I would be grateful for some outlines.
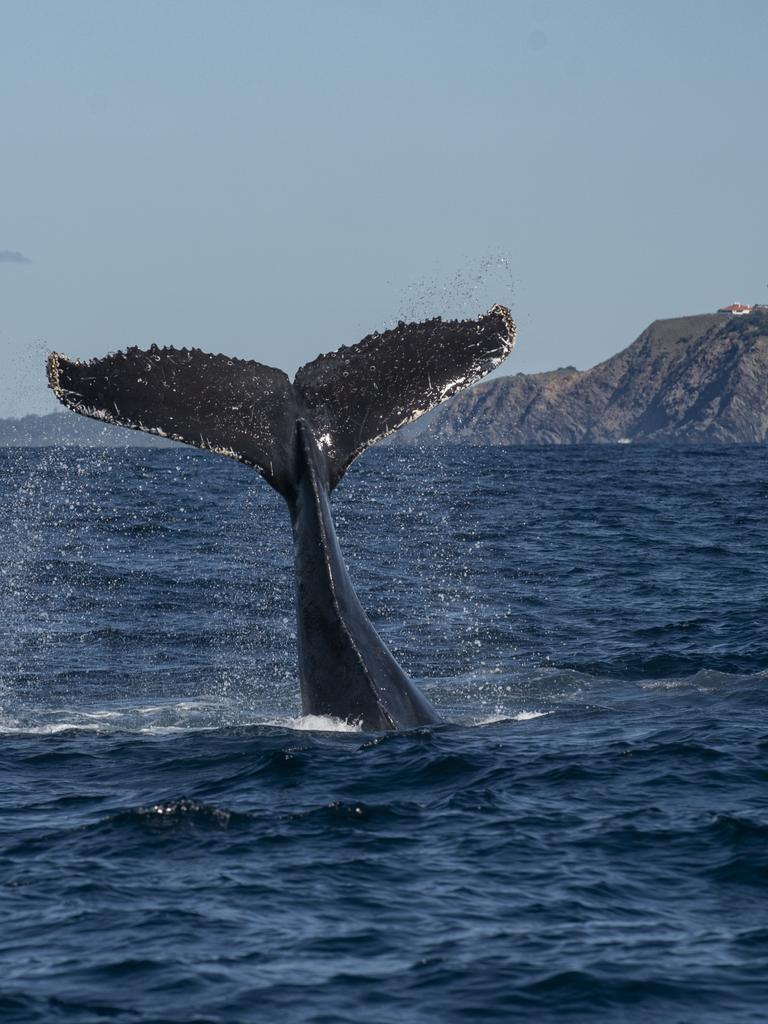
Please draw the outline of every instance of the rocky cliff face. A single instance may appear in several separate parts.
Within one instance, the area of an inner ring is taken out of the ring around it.
[[[630,347],[586,372],[570,368],[532,375],[520,374],[478,385],[445,403],[418,434],[409,440],[493,444],[608,443],[623,440],[651,443],[762,443],[768,439],[768,312],[760,310],[743,317],[713,314],[654,321]]]

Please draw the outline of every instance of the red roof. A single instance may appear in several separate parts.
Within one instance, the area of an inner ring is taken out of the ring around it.
[[[735,303],[728,306],[720,308],[717,312],[728,312],[732,313],[737,312],[749,312],[752,307],[750,306],[738,303]]]

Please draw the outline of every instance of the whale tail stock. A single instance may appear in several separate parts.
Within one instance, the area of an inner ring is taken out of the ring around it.
[[[236,459],[256,468],[279,493],[290,499],[296,483],[296,425],[300,420],[310,425],[323,460],[328,490],[333,490],[352,461],[370,445],[486,375],[508,355],[514,343],[515,328],[508,309],[497,305],[476,320],[444,321],[439,318],[371,334],[358,343],[321,356],[301,367],[292,383],[283,371],[252,361],[205,353],[196,349],[134,348],[82,363],[57,353],[48,356],[48,383],[61,402],[78,413],[108,422],[166,437]]]

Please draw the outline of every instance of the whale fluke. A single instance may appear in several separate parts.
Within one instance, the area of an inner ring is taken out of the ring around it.
[[[407,423],[413,421],[450,396],[482,378],[505,359],[514,344],[515,327],[507,308],[497,305],[477,320],[447,321],[437,318],[420,323],[400,323],[395,329],[373,333],[356,344],[317,358],[297,371],[294,383],[311,415],[318,437],[329,436],[327,453],[331,469],[331,487],[335,486],[353,460],[373,443]]]
[[[85,362],[72,360],[55,352],[48,357],[48,383],[62,404],[85,416],[176,440],[239,460],[258,469],[280,491],[280,469],[292,460],[296,394],[285,372],[256,362],[206,353],[196,349],[152,347],[144,351],[136,347]]]
[[[327,464],[328,484],[332,490],[355,458],[376,441],[433,408],[444,399],[483,377],[506,357],[514,343],[514,325],[507,309],[496,306],[477,320],[444,321],[439,318],[371,334],[358,343],[321,356],[300,368],[292,385],[284,371],[255,362],[183,348],[132,348],[82,363],[55,352],[48,357],[49,385],[62,403],[80,414],[166,437],[239,460],[259,470],[282,495],[290,491],[295,474],[293,433],[298,417],[310,423]]]
[[[53,352],[48,359],[49,385],[64,404],[80,414],[170,438],[236,459],[256,468],[287,501],[293,529],[300,678],[304,712],[341,718],[374,730],[411,727],[439,722],[438,715],[387,650],[359,603],[338,546],[328,498],[352,461],[370,445],[488,373],[506,357],[514,343],[515,328],[507,308],[496,306],[476,320],[444,321],[439,318],[371,334],[357,344],[320,357],[300,368],[292,384],[285,372],[256,362],[205,353],[196,349],[134,348],[82,363]]]

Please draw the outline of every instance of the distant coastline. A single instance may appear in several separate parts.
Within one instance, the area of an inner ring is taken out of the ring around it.
[[[167,447],[174,443],[158,437],[104,423],[68,412],[56,412],[42,415],[31,414],[18,418],[0,418],[0,447],[13,447],[83,446],[100,448],[119,447]]]
[[[593,368],[581,372],[572,366],[535,374],[518,374],[479,384],[459,394],[387,440],[397,444],[538,445],[583,443],[718,444],[765,443],[768,439],[768,310],[764,305],[654,321],[631,345]],[[0,419],[0,446],[168,447],[174,442],[64,412]]]

